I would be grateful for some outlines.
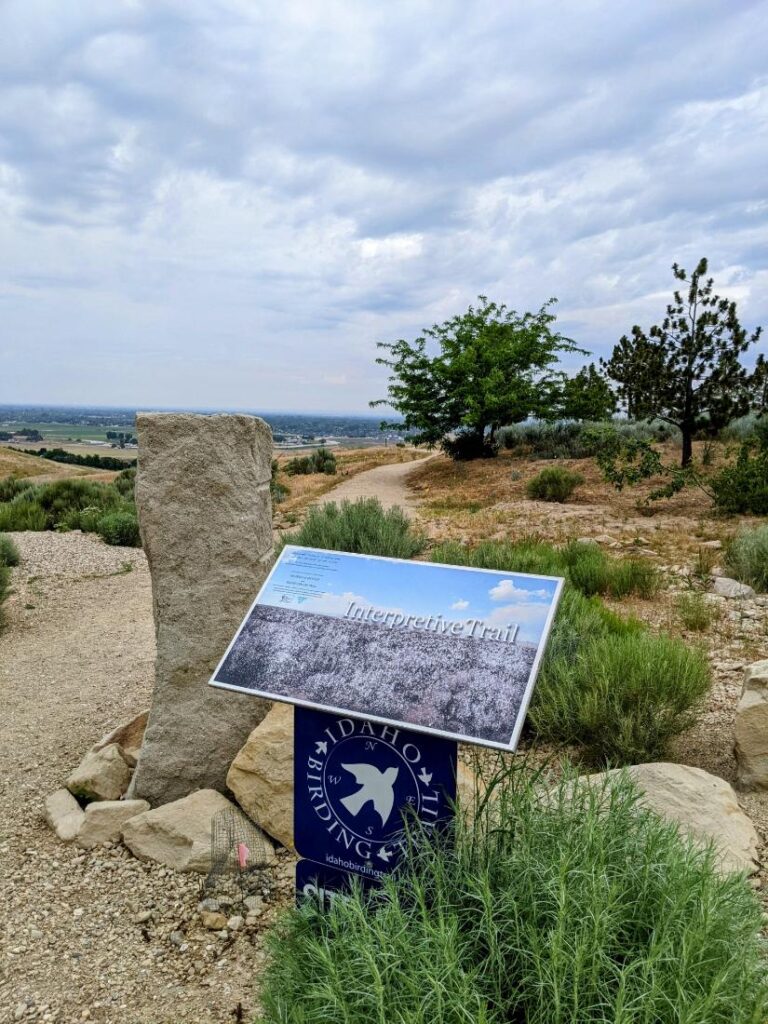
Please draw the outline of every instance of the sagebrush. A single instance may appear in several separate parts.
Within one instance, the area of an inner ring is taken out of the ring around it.
[[[403,558],[410,558],[422,551],[426,544],[426,538],[414,528],[402,509],[395,507],[385,510],[376,498],[343,501],[340,505],[332,502],[310,508],[303,524],[297,531],[283,536],[284,543],[366,554]]]
[[[529,498],[550,502],[562,503],[568,500],[574,491],[584,480],[582,475],[561,467],[552,467],[544,469],[529,480],[526,486],[526,492]]]
[[[743,531],[735,537],[726,549],[725,562],[726,568],[737,579],[752,586],[756,590],[764,593],[768,591],[768,524],[756,528]]]

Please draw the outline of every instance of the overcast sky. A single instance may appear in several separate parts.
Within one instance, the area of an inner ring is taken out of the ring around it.
[[[672,261],[689,267],[706,254],[721,292],[737,300],[746,324],[768,323],[768,120],[768,3],[740,0],[481,2],[370,0],[1,0],[0,5],[0,401],[366,412],[368,400],[385,394],[385,372],[374,365],[375,341],[415,336],[420,328],[463,310],[479,292],[524,311],[557,295],[560,328],[598,356],[634,324],[657,321],[670,294]]]

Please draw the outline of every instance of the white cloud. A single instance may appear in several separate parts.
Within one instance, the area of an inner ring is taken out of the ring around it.
[[[450,605],[452,610],[462,611],[469,607],[470,601],[463,599],[459,599]]]
[[[489,595],[493,601],[510,601],[517,600],[521,601],[548,600],[550,595],[549,591],[543,588],[537,589],[529,589],[522,587],[518,587],[513,580],[508,579],[504,579],[489,590]]]
[[[361,411],[385,390],[386,370],[375,365],[375,341],[415,336],[423,327],[459,312],[480,292],[526,310],[557,294],[561,330],[600,355],[634,324],[658,322],[671,291],[671,262],[689,266],[705,254],[723,295],[731,289],[747,327],[768,319],[768,294],[763,286],[768,246],[768,210],[763,189],[768,105],[764,60],[768,31],[763,4],[609,4],[496,5],[434,4],[313,3],[306,0],[264,6],[239,0],[123,0],[119,3],[8,0],[0,6],[0,56],[5,74],[0,107],[0,271],[4,303],[0,345],[24,351],[0,383],[0,401],[51,401]]]

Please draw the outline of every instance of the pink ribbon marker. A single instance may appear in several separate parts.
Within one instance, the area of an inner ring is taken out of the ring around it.
[[[246,869],[248,858],[250,853],[249,849],[245,843],[239,842],[237,848],[238,862],[241,870]]]

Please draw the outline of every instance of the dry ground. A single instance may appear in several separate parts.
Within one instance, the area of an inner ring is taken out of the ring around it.
[[[90,468],[58,463],[27,454],[8,446],[0,446],[0,479],[7,477],[26,478],[35,483],[49,482],[53,480],[76,477],[88,477],[95,480],[112,480],[117,473]]]

